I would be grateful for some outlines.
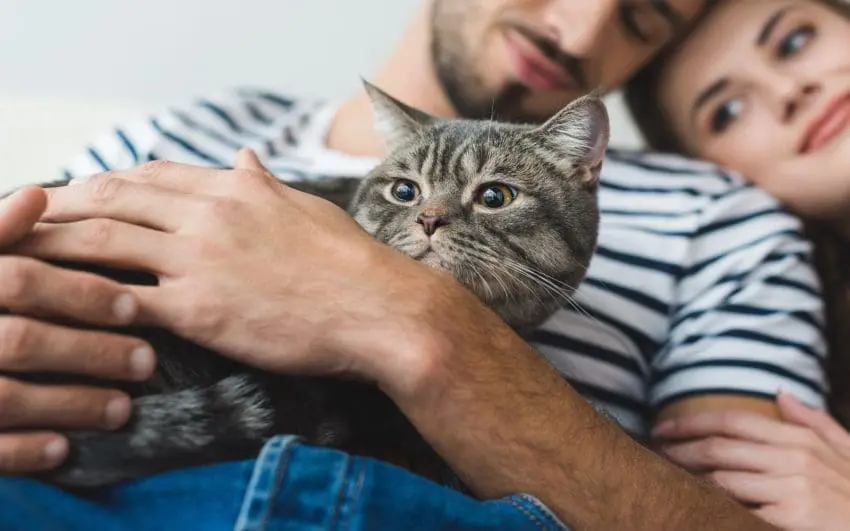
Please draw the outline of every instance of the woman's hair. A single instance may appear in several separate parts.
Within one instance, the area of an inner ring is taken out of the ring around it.
[[[815,220],[804,220],[807,234],[814,244],[814,264],[822,282],[826,312],[826,339],[830,356],[826,368],[831,388],[829,406],[834,416],[846,427],[850,428],[850,242],[830,228],[826,223]],[[657,151],[692,156],[697,154],[689,152],[674,130],[660,103],[660,81],[669,60],[682,40],[662,53],[628,82],[624,91],[624,98],[630,113],[650,149]],[[832,8],[850,19],[850,0],[815,0]]]

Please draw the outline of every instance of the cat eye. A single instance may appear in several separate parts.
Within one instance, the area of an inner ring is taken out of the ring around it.
[[[516,198],[517,194],[515,189],[507,185],[500,183],[490,183],[484,185],[480,188],[476,198],[477,203],[487,208],[492,209],[502,208],[510,204]]]
[[[414,201],[419,195],[419,189],[417,185],[411,181],[403,179],[400,179],[393,184],[390,191],[393,198],[402,203],[408,203]]]

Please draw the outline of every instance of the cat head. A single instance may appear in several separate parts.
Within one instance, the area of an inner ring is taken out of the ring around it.
[[[525,330],[539,324],[565,304],[586,273],[596,245],[598,227],[597,184],[609,134],[608,116],[604,104],[594,94],[575,101],[541,126],[533,126],[433,117],[394,99],[372,85],[364,83],[374,106],[376,126],[386,140],[389,155],[368,175],[351,204],[350,211],[363,228],[383,242],[425,264],[451,274],[498,313],[512,327]]]

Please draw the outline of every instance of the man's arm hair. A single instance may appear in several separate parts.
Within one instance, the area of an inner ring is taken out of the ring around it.
[[[598,415],[545,360],[478,301],[451,287],[435,286],[436,308],[452,307],[452,312],[429,311],[423,314],[418,333],[406,347],[395,342],[391,347],[405,349],[411,360],[427,360],[413,378],[407,373],[381,378],[382,386],[444,459],[448,462],[478,496],[489,499],[520,493],[531,494],[545,503],[567,525],[576,530],[679,531],[683,530],[754,531],[774,529],[712,486],[697,479],[629,438],[619,427]]]

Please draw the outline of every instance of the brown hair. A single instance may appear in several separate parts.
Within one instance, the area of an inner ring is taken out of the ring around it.
[[[826,312],[826,337],[829,353],[826,369],[831,389],[828,405],[835,417],[846,427],[850,427],[850,243],[825,223],[814,220],[804,220],[807,234],[814,244],[814,263],[822,282]],[[676,48],[672,46],[634,76],[627,84],[624,91],[624,99],[631,115],[650,148],[656,151],[694,156],[685,147],[673,130],[669,120],[659,103],[659,85],[667,63]],[[846,0],[815,0],[834,9],[841,14],[850,18],[850,3]]]

